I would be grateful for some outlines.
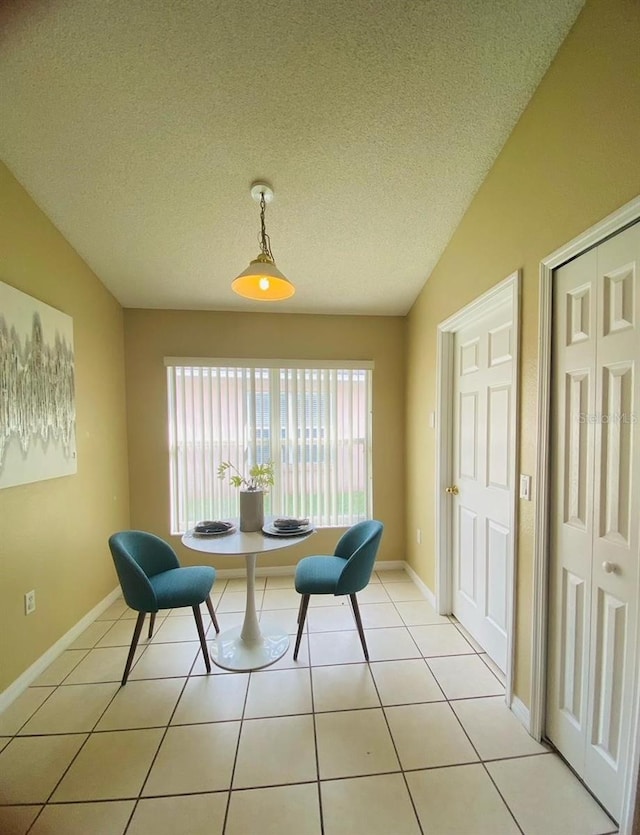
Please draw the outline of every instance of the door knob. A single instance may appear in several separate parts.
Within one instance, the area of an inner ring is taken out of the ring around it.
[[[614,573],[614,574],[619,572],[619,566],[616,564],[605,560],[602,564],[602,568],[604,572],[609,574]]]
[[[446,488],[445,491],[447,494],[454,495],[458,495],[459,493],[459,488],[455,485]]]

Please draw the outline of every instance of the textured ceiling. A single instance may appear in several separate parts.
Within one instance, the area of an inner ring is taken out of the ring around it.
[[[584,3],[580,0],[223,0],[50,0],[5,3],[0,17],[0,157],[73,246],[125,307],[139,307],[401,315],[408,311]],[[259,213],[248,192],[254,179],[267,179],[275,189],[275,201],[267,208],[267,226],[277,264],[298,289],[292,300],[268,304],[243,301],[230,290],[230,282],[258,252]]]

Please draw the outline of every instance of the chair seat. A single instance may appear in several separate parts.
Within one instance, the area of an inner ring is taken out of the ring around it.
[[[297,565],[295,575],[295,590],[301,594],[334,594],[338,581],[347,561],[340,557],[324,556],[310,556],[302,559]]]
[[[176,608],[197,605],[205,601],[209,594],[215,580],[216,572],[212,566],[192,566],[172,569],[160,573],[149,578],[157,599],[159,609]]]

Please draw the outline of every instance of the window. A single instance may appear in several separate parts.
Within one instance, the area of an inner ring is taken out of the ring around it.
[[[276,483],[265,498],[265,512],[276,515],[309,516],[316,526],[347,526],[372,515],[371,486],[371,384],[372,362],[315,364],[310,362],[203,360],[167,358],[171,521],[171,532],[182,533],[201,519],[238,516],[238,490],[216,476],[219,463],[230,460],[243,473],[254,463],[274,462]]]

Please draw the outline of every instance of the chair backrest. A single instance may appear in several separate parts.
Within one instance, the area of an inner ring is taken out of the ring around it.
[[[369,583],[383,531],[383,524],[376,520],[367,520],[358,523],[351,527],[340,539],[335,550],[335,555],[346,560],[345,566],[337,583],[336,594],[352,594],[362,590]]]
[[[179,567],[179,561],[171,546],[159,537],[144,531],[130,530],[116,533],[109,538],[109,547],[113,558],[125,601],[134,610],[148,612],[159,611],[155,593],[148,578],[164,571]]]

